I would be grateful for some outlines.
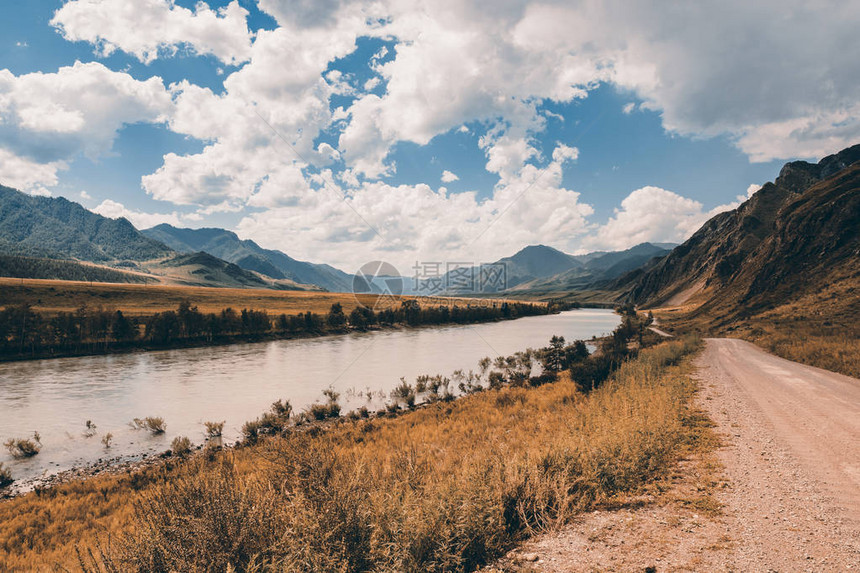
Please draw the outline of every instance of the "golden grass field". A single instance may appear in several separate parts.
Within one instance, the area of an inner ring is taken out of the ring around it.
[[[467,571],[503,553],[531,533],[560,526],[580,512],[599,505],[618,503],[667,473],[678,459],[701,444],[706,428],[689,403],[696,386],[689,376],[691,365],[683,357],[700,347],[696,339],[665,341],[623,365],[610,381],[586,396],[566,377],[537,388],[509,388],[479,392],[451,402],[441,402],[392,418],[340,422],[311,431],[295,431],[245,447],[120,476],[103,476],[0,502],[0,561],[11,571],[45,571],[54,566],[76,568],[76,545],[91,549],[100,543],[120,571],[136,562],[136,570],[411,571]],[[96,560],[110,566],[95,550]]]
[[[333,303],[340,303],[347,314],[360,303],[380,310],[392,304],[399,305],[401,299],[380,298],[376,295],[355,295],[351,293],[337,293],[306,291],[282,291],[278,290],[103,283],[32,279],[0,278],[0,308],[28,302],[37,311],[47,314],[73,311],[83,305],[122,310],[127,316],[148,316],[160,311],[175,310],[181,301],[188,300],[203,313],[220,312],[223,308],[266,310],[270,315],[295,314],[309,311],[322,314],[327,313]],[[445,298],[449,304],[476,304],[480,299]],[[437,306],[444,299],[433,298],[432,303]]]

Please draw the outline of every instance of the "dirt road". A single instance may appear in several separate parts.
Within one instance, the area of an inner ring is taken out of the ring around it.
[[[721,515],[708,518],[686,504],[670,501],[685,497],[685,490],[701,488],[702,479],[687,468],[680,468],[676,492],[640,508],[593,512],[563,531],[536,538],[520,550],[530,563],[522,569],[555,572],[592,571],[643,571],[647,567],[660,571],[860,571],[860,380],[778,358],[747,342],[730,339],[710,339],[697,362],[700,383],[699,404],[713,420],[724,444],[717,451],[719,483],[714,497],[723,505]]]

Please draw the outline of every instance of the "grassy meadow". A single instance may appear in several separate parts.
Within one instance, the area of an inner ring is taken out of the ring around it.
[[[128,317],[146,317],[158,312],[173,310],[184,300],[189,300],[203,313],[216,313],[227,307],[236,309],[249,308],[266,312],[274,316],[282,314],[293,315],[306,312],[326,314],[334,303],[340,303],[347,314],[360,304],[379,309],[399,306],[402,299],[421,301],[420,297],[387,298],[372,294],[337,293],[310,291],[283,291],[279,290],[103,283],[33,279],[0,278],[0,308],[27,303],[35,310],[49,315],[61,312],[73,312],[84,304],[91,308],[121,309]],[[435,306],[445,301],[452,305],[476,304],[476,299],[447,298],[443,299],[433,298]]]
[[[13,571],[49,570],[52,566],[79,568],[79,550],[85,566],[93,571],[471,571],[501,554],[532,533],[559,526],[584,510],[622,499],[664,475],[702,435],[689,401],[695,389],[686,356],[700,347],[697,338],[660,343],[624,363],[606,383],[585,395],[564,371],[555,382],[533,387],[510,387],[473,393],[453,401],[440,401],[394,416],[293,427],[255,444],[224,451],[201,453],[181,463],[172,458],[159,467],[67,484],[0,503],[0,561]]]

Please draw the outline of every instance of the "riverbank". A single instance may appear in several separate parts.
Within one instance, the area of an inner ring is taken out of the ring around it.
[[[469,569],[507,550],[531,530],[548,527],[649,481],[671,464],[684,437],[684,412],[690,388],[678,362],[697,347],[695,342],[673,341],[644,351],[593,393],[584,394],[565,372],[556,382],[534,387],[484,390],[451,402],[444,400],[398,415],[303,426],[247,447],[198,455],[179,464],[173,458],[153,467],[64,484],[38,494],[32,493],[0,504],[0,518],[6,525],[0,544],[0,559],[13,570],[35,569],[47,563],[74,564],[76,544],[95,549],[96,560],[133,561],[145,553],[180,571],[191,565],[175,559],[227,559],[209,566],[224,569],[227,562],[241,569],[253,558],[278,565],[285,570],[326,570],[338,564],[426,570]],[[217,521],[229,529],[233,550],[218,546],[225,538],[211,529]],[[179,521],[196,531],[193,537],[171,538]],[[281,531],[300,532],[282,539]],[[104,556],[97,550],[99,535]]]
[[[436,326],[454,324],[477,324],[559,312],[566,307],[544,304],[480,300],[463,303],[458,299],[403,299],[399,305],[377,311],[367,306],[357,306],[347,315],[341,303],[334,303],[325,315],[308,311],[294,315],[269,315],[268,311],[244,308],[239,312],[228,307],[217,313],[204,313],[188,300],[181,301],[176,310],[168,310],[139,319],[131,319],[121,310],[92,309],[83,305],[73,313],[62,312],[55,316],[42,315],[26,303],[0,310],[0,362],[9,362],[215,346],[308,338],[404,327]]]

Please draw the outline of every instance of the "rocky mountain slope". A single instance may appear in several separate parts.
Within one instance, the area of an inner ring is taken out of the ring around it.
[[[711,219],[688,240],[658,262],[623,277],[614,286],[626,289],[625,298],[643,306],[676,305],[691,302],[701,303],[700,312],[733,306],[732,313],[750,313],[799,298],[805,294],[831,289],[843,280],[856,280],[860,250],[860,144],[824,158],[817,165],[799,161],[786,164],[775,181],[766,184],[747,201],[734,210],[720,214]]]

